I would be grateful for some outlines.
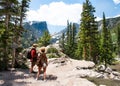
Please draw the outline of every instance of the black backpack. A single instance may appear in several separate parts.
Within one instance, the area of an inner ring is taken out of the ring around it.
[[[32,50],[33,50],[37,51],[34,49],[29,49],[31,50],[28,50],[27,54],[27,58],[30,59],[32,58],[31,53]]]

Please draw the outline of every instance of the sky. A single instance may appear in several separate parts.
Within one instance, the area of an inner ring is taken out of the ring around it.
[[[82,6],[85,1],[86,0],[31,0],[27,14],[26,20],[29,21],[46,21],[49,26],[61,26],[65,27],[67,24],[67,20],[71,21],[69,22],[74,22],[79,24],[81,18]],[[104,11],[106,18],[108,18],[120,16],[120,0],[89,0],[91,3],[93,7],[95,7],[96,12],[93,14],[97,17],[96,20],[100,20],[102,19],[102,15]],[[49,28],[48,26],[48,28],[51,34],[52,33],[58,32],[63,29],[61,28]]]

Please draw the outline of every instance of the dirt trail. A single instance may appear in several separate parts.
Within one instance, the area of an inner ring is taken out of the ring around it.
[[[48,61],[50,62],[47,69],[47,76],[46,81],[43,81],[42,78],[43,75],[41,74],[38,81],[35,80],[36,74],[31,74],[29,73],[29,69],[17,69],[14,71],[8,71],[0,72],[0,86],[96,86],[96,85],[84,78],[80,78],[77,73],[78,73],[80,72],[76,72],[75,68],[76,66],[80,66],[81,63],[78,61],[73,60],[71,61],[63,62],[63,63],[58,61],[60,60],[51,59],[53,60]],[[36,67],[34,69],[37,73],[37,67]]]

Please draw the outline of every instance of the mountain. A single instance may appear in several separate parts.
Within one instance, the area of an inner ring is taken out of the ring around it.
[[[117,17],[113,18],[108,18],[106,19],[106,23],[108,28],[111,29],[115,28],[119,23],[120,25],[120,17]],[[102,20],[98,21],[98,28],[101,29],[102,29]]]
[[[31,44],[35,42],[43,35],[44,31],[48,31],[49,32],[46,21],[40,21],[42,22],[36,21],[33,21],[29,22],[25,22],[23,25],[23,26],[25,30],[25,32],[23,34],[23,42],[26,42],[22,44],[24,44],[24,46],[26,46],[26,47],[31,45]],[[26,39],[27,39],[27,40],[26,41]]]
[[[48,30],[46,21],[39,22],[35,21],[31,21],[33,22],[25,22],[23,26],[24,26],[24,28],[28,31],[33,35],[34,35],[38,38],[43,35],[44,30],[45,31],[46,31],[50,32]]]
[[[112,30],[113,29],[119,24],[120,24],[120,17],[116,17],[114,18],[107,18],[106,21],[107,27]],[[54,35],[53,35],[52,39],[53,37],[53,42],[57,42],[58,44],[58,39],[61,38],[62,33],[66,33],[67,32],[67,28],[64,28],[64,29]],[[98,29],[101,30],[102,28],[102,20],[98,21]],[[78,33],[79,31],[80,24],[75,23],[77,30],[76,32]]]
[[[54,43],[59,43],[59,39],[61,38],[62,34],[62,33],[66,33],[67,32],[67,28],[65,26],[64,29],[59,32],[52,35],[52,39],[51,42]],[[74,23],[76,27],[76,32],[80,31],[79,30],[79,24],[75,23]]]

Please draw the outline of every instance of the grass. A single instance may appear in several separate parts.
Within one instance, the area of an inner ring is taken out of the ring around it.
[[[112,86],[120,86],[120,81],[118,80],[107,79],[97,78],[92,77],[88,77],[87,79],[92,82],[96,84],[97,86],[101,85]]]
[[[112,68],[112,70],[119,72],[120,72],[120,62],[116,63],[114,65],[110,65],[110,68]]]

